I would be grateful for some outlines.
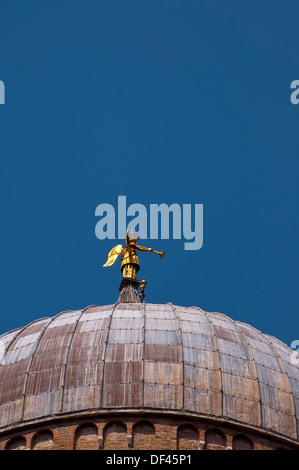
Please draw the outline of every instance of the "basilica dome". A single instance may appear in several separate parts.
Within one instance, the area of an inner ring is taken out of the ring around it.
[[[124,448],[138,448],[136,442],[144,448],[168,449],[185,448],[252,448],[299,448],[298,432],[299,398],[299,367],[291,362],[292,350],[279,340],[239,321],[235,321],[223,314],[206,312],[197,307],[184,307],[167,304],[118,302],[107,306],[92,306],[79,310],[62,312],[52,318],[41,318],[25,326],[0,336],[5,352],[0,368],[0,448],[56,448],[113,448],[109,439],[122,432]],[[143,424],[143,442],[133,433],[139,423]]]

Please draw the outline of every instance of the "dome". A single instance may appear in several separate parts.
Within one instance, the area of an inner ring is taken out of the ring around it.
[[[30,423],[36,423],[55,418],[112,411],[164,413],[214,420],[261,431],[297,442],[298,438],[299,369],[291,361],[292,350],[276,338],[264,334],[247,324],[234,320],[220,313],[208,313],[197,307],[181,307],[170,304],[130,303],[118,303],[105,306],[91,306],[81,310],[63,312],[51,318],[43,318],[1,336],[6,352],[0,368],[0,432]]]

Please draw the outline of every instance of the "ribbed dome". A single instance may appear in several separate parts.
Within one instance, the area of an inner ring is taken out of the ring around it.
[[[0,368],[0,430],[31,422],[38,422],[49,418],[112,410],[145,410],[157,413],[166,412],[198,417],[211,418],[242,425],[293,439],[298,439],[299,390],[299,368],[291,363],[291,350],[277,339],[261,333],[251,326],[231,319],[223,314],[205,312],[199,308],[145,303],[141,304],[118,303],[106,306],[94,306],[81,310],[63,312],[52,318],[39,319],[22,328],[10,332],[0,337],[5,344],[6,352]]]

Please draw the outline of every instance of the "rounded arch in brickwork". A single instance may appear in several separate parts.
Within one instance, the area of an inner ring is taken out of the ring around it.
[[[234,436],[232,442],[232,446],[233,450],[253,450],[254,446],[250,438],[242,434],[238,434]]]
[[[5,450],[25,450],[26,446],[26,441],[25,437],[21,436],[17,436],[12,438],[6,443],[5,448]]]
[[[206,431],[205,436],[205,449],[207,450],[211,449],[216,450],[226,449],[226,437],[224,433],[218,429],[216,428],[211,428]]]
[[[106,425],[103,432],[103,448],[106,450],[124,450],[128,449],[127,434],[127,430],[126,426],[123,422],[115,420],[108,423]]]
[[[75,432],[74,441],[74,450],[97,450],[99,446],[98,443],[98,431],[97,426],[93,423],[87,422],[79,425]]]
[[[193,425],[189,424],[182,424],[177,430],[177,449],[180,450],[198,450],[199,446],[199,432],[197,428]]]
[[[141,420],[134,424],[132,431],[133,444],[133,448],[137,450],[154,450],[155,446],[155,429],[154,425],[150,422],[145,420]]]
[[[54,446],[54,437],[52,431],[48,430],[43,430],[36,432],[33,436],[31,440],[31,450],[53,450]]]

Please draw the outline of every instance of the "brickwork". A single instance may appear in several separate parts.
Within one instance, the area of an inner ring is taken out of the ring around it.
[[[137,450],[155,450],[155,427],[151,423],[147,421],[142,421],[144,422],[139,422],[134,425],[133,430],[133,436],[132,447]]]
[[[192,425],[185,424],[185,425],[180,426],[177,431],[177,449],[180,450],[197,450],[199,446],[199,433],[197,429]]]
[[[128,450],[127,433],[127,429],[125,424],[121,422],[112,422],[107,424],[105,428],[103,437],[104,447],[105,450],[116,450],[114,449],[123,450]]]
[[[54,422],[48,425],[31,427],[18,432],[12,432],[0,435],[0,450],[75,450],[164,450],[233,450],[250,449],[254,450],[281,449],[291,450],[299,448],[299,444],[285,442],[272,435],[266,436],[256,431],[245,431],[233,426],[219,425],[205,421],[180,417],[167,417],[155,415],[141,416],[121,415],[117,417],[105,416],[71,419]]]
[[[232,444],[233,450],[252,450],[253,448],[253,444],[246,436],[242,435],[237,435],[233,437]]]
[[[221,430],[214,428],[212,429],[208,429],[205,434],[205,449],[208,450],[224,450],[226,447],[226,438],[225,434]]]
[[[96,425],[92,423],[82,424],[76,431],[75,436],[75,446],[74,446],[76,450],[98,450],[98,430]]]
[[[52,431],[46,430],[42,431],[40,431],[35,434],[31,440],[31,449],[34,450],[52,450],[54,446],[54,437]]]

